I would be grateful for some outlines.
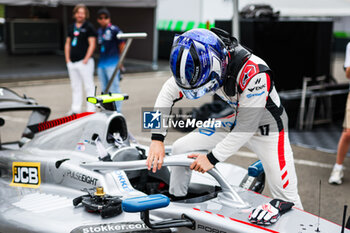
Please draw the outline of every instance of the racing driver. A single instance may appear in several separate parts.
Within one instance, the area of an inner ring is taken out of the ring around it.
[[[175,101],[180,100],[184,96],[189,99],[197,99],[208,93],[216,93],[233,108],[235,113],[221,120],[232,122],[230,129],[226,131],[216,132],[212,134],[205,134],[200,130],[196,130],[177,140],[173,145],[172,155],[187,153],[195,151],[208,151],[208,154],[191,154],[187,157],[195,159],[190,168],[182,167],[172,167],[169,190],[170,194],[176,197],[186,196],[191,176],[191,169],[203,173],[211,169],[219,162],[224,161],[244,146],[252,150],[262,162],[270,189],[273,197],[291,204],[302,209],[302,206],[297,187],[297,178],[294,165],[293,153],[290,144],[287,131],[288,119],[273,83],[272,72],[264,61],[239,44],[235,38],[230,36],[227,32],[215,28],[210,30],[202,29],[194,29],[174,37],[170,58],[170,65],[173,76],[165,82],[155,102],[155,109],[169,109],[169,114]],[[147,163],[149,171],[153,167],[153,172],[161,168],[165,154],[164,144],[165,132],[153,132]],[[254,218],[260,225],[261,218],[271,213],[270,206],[263,205],[253,210],[249,219]]]

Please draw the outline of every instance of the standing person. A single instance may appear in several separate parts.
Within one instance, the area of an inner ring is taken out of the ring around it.
[[[344,122],[343,123],[343,131],[340,138],[338,145],[337,155],[336,162],[334,166],[329,179],[329,183],[334,184],[338,184],[338,185],[342,183],[342,179],[344,175],[343,168],[343,163],[346,155],[349,149],[350,141],[350,92],[349,92],[346,105]],[[344,66],[346,77],[346,78],[350,79],[350,42],[349,42],[346,47],[345,61]]]
[[[97,16],[98,16],[97,21],[101,27],[98,30],[98,43],[100,46],[100,57],[98,65],[98,76],[101,83],[102,91],[106,91],[105,90],[109,81],[112,77],[114,71],[119,60],[120,53],[123,51],[125,45],[124,41],[118,39],[116,36],[118,33],[122,33],[118,26],[111,24],[110,13],[106,8],[103,8],[98,11]],[[115,93],[120,93],[120,89],[119,85],[120,79],[120,72],[119,70],[108,92]],[[121,111],[121,101],[117,101],[116,106],[118,111]]]
[[[91,23],[86,20],[89,18],[89,11],[84,4],[77,4],[73,10],[73,18],[75,19],[75,23],[71,24],[68,29],[68,37],[66,38],[65,49],[65,55],[72,91],[72,101],[71,110],[67,113],[69,115],[81,112],[81,109],[83,101],[83,94],[82,85],[84,85],[86,96],[94,96],[94,83],[93,79],[94,69],[94,61],[92,56],[96,46],[96,31]],[[95,112],[95,107],[92,103],[87,103],[87,112]]]
[[[249,221],[267,225],[277,220],[277,216],[261,219],[270,211],[279,212],[274,203],[287,203],[290,208],[294,203],[297,207],[302,208],[301,200],[298,194],[297,181],[292,150],[290,144],[287,130],[288,119],[270,75],[271,71],[263,60],[252,54],[238,43],[236,39],[229,36],[226,32],[216,29],[212,31],[204,29],[194,29],[177,36],[175,36],[170,57],[170,64],[173,77],[167,80],[160,91],[155,104],[155,109],[163,108],[170,112],[173,103],[184,96],[189,99],[197,99],[208,93],[215,93],[228,103],[235,110],[235,114],[226,117],[225,121],[230,121],[234,127],[226,132],[215,132],[207,134],[200,130],[196,130],[177,140],[173,145],[172,154],[190,153],[189,157],[195,159],[190,168],[182,167],[173,167],[171,172],[169,192],[177,198],[186,196],[191,175],[190,169],[204,173],[211,169],[220,161],[224,161],[239,150],[244,145],[254,151],[262,162],[273,198],[279,198],[289,202],[275,202],[255,208],[249,217]],[[147,161],[149,171],[153,167],[153,172],[161,168],[165,154],[163,142],[166,134],[162,132],[153,133]],[[190,154],[191,151],[208,151],[208,154]]]

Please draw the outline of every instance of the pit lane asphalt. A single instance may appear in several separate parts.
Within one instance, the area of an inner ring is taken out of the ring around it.
[[[345,204],[350,205],[350,158],[346,158],[345,166],[349,168],[345,170],[345,176],[343,184],[338,186],[328,184],[328,180],[336,155],[296,146],[292,146],[296,163],[296,169],[298,177],[298,185],[299,191],[305,210],[314,214],[318,215],[319,180],[322,180],[321,195],[321,217],[328,219],[341,225],[343,208]],[[156,98],[158,92],[165,81],[170,77],[170,73],[166,71],[159,72],[154,72],[130,74],[125,75],[121,83],[122,92],[130,94],[129,100],[124,102],[122,111],[126,118],[129,129],[140,143],[147,144],[150,142],[150,135],[146,132],[141,132],[141,107],[152,107]],[[52,111],[50,119],[62,117],[69,111],[71,100],[71,91],[68,77],[61,79],[54,79],[31,81],[1,83],[0,86],[9,87],[21,95],[26,94],[26,96],[35,98],[39,104],[49,106]],[[19,113],[11,114],[2,114],[0,115],[5,118],[6,122],[4,127],[0,129],[1,137],[2,141],[7,141],[18,140],[20,134],[25,126],[28,115],[24,115]],[[242,148],[240,152],[228,159],[228,162],[247,168],[251,164],[256,161],[253,154]],[[211,97],[207,96],[196,101],[185,100],[177,102],[176,107],[200,107],[203,103],[211,101]],[[177,132],[170,132],[167,137],[165,143],[169,145],[184,134]],[[267,187],[262,194],[269,196],[271,195]],[[95,82],[98,87],[98,93],[100,92],[99,83],[95,78]]]

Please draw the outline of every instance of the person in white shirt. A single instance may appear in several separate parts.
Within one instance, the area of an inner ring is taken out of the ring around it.
[[[337,155],[336,162],[334,166],[329,179],[329,183],[332,184],[338,184],[338,185],[342,183],[342,179],[344,175],[343,168],[343,163],[346,155],[349,149],[350,141],[350,94],[348,94],[343,125],[343,131],[340,138],[338,145]],[[346,78],[350,79],[350,42],[349,42],[346,47],[345,60],[344,66],[346,77]]]
[[[68,35],[65,44],[65,57],[72,90],[72,103],[71,108],[67,115],[80,113],[82,109],[83,97],[83,84],[84,86],[86,96],[94,96],[95,92],[94,77],[94,60],[92,56],[96,46],[96,31],[92,24],[87,21],[89,14],[88,8],[83,4],[77,4],[73,10],[73,15],[75,22],[68,27]],[[95,104],[87,103],[86,112],[95,112]]]

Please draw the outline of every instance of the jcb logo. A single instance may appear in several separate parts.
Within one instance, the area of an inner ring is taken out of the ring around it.
[[[40,163],[28,162],[13,162],[13,177],[11,185],[13,186],[17,186],[28,187],[37,188],[40,184],[41,183],[40,176]]]

